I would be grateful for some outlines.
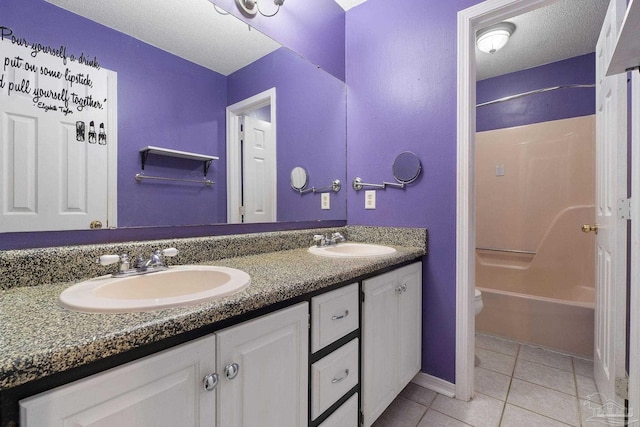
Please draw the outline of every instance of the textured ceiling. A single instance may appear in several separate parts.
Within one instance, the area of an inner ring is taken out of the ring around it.
[[[336,0],[336,1],[345,11],[350,9],[360,4],[365,2],[367,0]]]
[[[477,81],[488,78],[558,61],[572,57],[594,52],[599,33],[609,1],[603,0],[562,0],[549,6],[506,20],[515,24],[516,29],[509,42],[504,48],[493,54],[481,52],[476,48],[477,70]]]
[[[81,0],[46,0],[51,3],[176,55],[224,75],[228,75],[280,47],[278,43],[247,25],[238,19],[216,7],[208,0]]]
[[[278,43],[224,12],[207,0],[47,0],[52,3],[71,11],[222,74],[227,75],[280,47]],[[476,51],[478,80],[537,66],[588,53],[593,52],[608,4],[607,0],[561,0],[555,4],[506,20],[514,23],[517,28],[507,46],[493,55]],[[339,5],[347,10],[367,0],[336,0]]]

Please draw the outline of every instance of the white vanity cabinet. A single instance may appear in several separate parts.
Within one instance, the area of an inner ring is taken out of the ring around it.
[[[214,426],[216,418],[216,389],[205,391],[202,378],[215,372],[215,335],[207,337],[158,353],[20,401],[20,426],[26,427],[71,426],[85,427],[198,426]]]
[[[310,368],[311,386],[310,394],[311,410],[311,425],[328,426],[337,425],[345,427],[358,427],[358,398],[357,389],[360,371],[359,363],[360,341],[358,337],[360,318],[360,296],[358,283],[354,283],[316,296],[311,299],[311,341],[312,363]],[[330,409],[342,399],[348,399],[335,409]],[[330,410],[334,411],[327,417]]]
[[[420,370],[421,365],[422,279],[422,263],[418,262],[363,281],[362,287],[364,294],[362,326],[362,410],[365,427],[370,427],[401,391]]]
[[[308,303],[304,302],[229,328],[208,336],[19,401],[21,427],[73,426],[92,427],[172,427],[176,426],[239,427],[298,427],[306,424],[308,407]]]
[[[308,360],[309,314],[308,303],[305,302],[218,332],[217,364],[220,381],[218,389],[218,427],[298,427],[306,425],[308,410]]]

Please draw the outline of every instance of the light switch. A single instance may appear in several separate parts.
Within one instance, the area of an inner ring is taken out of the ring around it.
[[[365,192],[365,209],[376,209],[376,190],[368,190],[366,191]]]
[[[504,176],[505,174],[505,168],[504,164],[498,164],[500,165],[496,165],[495,171],[495,175],[498,176]]]
[[[321,209],[324,210],[329,210],[330,208],[330,193],[321,193]]]

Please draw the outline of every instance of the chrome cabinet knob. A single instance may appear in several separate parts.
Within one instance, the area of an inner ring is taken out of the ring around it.
[[[216,387],[218,383],[219,377],[217,373],[211,373],[213,374],[206,375],[203,380],[204,390],[207,391],[213,391]]]
[[[402,286],[397,286],[395,290],[397,294],[401,294],[403,292],[402,290]]]
[[[234,378],[238,375],[239,371],[239,366],[237,363],[233,363],[226,366],[224,371],[225,373],[226,378],[230,380]]]

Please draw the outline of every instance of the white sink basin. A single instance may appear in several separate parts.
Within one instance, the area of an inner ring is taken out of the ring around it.
[[[118,278],[107,275],[81,282],[68,288],[60,294],[59,301],[62,306],[75,311],[101,313],[117,313],[151,311],[166,308],[196,304],[233,294],[250,285],[250,276],[243,271],[231,268],[214,266],[187,265],[171,267],[167,270],[142,275]]]
[[[335,245],[319,247],[313,246],[308,249],[312,254],[329,257],[341,257],[345,258],[360,257],[366,257],[386,255],[396,252],[396,249],[391,247],[381,245],[360,243],[340,243]]]

